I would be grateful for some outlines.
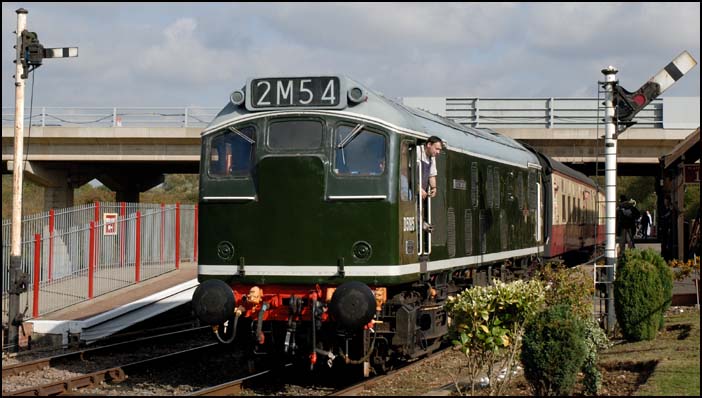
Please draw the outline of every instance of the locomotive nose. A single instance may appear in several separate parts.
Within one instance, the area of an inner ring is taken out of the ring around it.
[[[235,301],[232,289],[224,281],[213,279],[201,283],[196,289],[193,295],[192,301],[192,305],[196,315],[201,322],[210,325],[218,325],[223,323],[233,314]]]
[[[369,323],[375,314],[376,306],[376,301],[373,291],[366,285],[357,281],[351,281],[343,284],[335,290],[329,305],[329,310],[336,321],[344,328],[349,330],[358,329]]]

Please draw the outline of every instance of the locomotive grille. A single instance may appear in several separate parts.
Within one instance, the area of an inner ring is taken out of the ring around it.
[[[501,246],[502,250],[506,250],[508,246],[508,225],[507,218],[505,210],[500,210],[500,234]]]
[[[473,249],[473,245],[472,244],[473,242],[472,229],[473,231],[472,213],[470,210],[465,210],[464,217],[465,221],[464,226],[465,248],[465,254],[468,255],[472,253]]]
[[[487,217],[485,211],[481,211],[479,217],[479,227],[480,249],[480,253],[482,254],[486,253],[487,249]]]
[[[454,209],[450,206],[447,213],[448,231],[447,230],[448,240],[447,244],[448,248],[448,254],[450,258],[455,257],[456,253],[456,223]]]

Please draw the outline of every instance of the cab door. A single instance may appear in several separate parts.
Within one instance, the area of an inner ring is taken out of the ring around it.
[[[431,228],[427,229],[424,228],[425,225],[432,226],[432,211],[431,206],[432,198],[428,194],[426,200],[422,200],[421,193],[421,181],[423,181],[421,159],[422,151],[424,150],[422,145],[416,145],[414,150],[415,168],[415,174],[416,187],[415,198],[417,202],[416,210],[417,214],[417,237],[419,245],[418,255],[427,255],[431,254],[432,238],[432,232]]]
[[[417,232],[419,224],[417,205],[417,188],[415,154],[415,141],[407,139],[400,142],[400,160],[398,184],[399,212],[399,217],[401,224],[400,254],[401,262],[404,264],[416,262],[419,253],[418,238]]]

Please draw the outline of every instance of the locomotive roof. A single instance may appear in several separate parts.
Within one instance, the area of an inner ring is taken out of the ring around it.
[[[481,157],[526,167],[530,164],[539,166],[538,157],[517,141],[489,129],[466,127],[446,118],[418,109],[412,108],[384,96],[347,77],[339,76],[343,88],[360,87],[368,99],[356,104],[350,104],[342,109],[314,108],[307,107],[270,109],[259,111],[249,110],[247,105],[235,105],[230,101],[218,114],[201,134],[206,135],[228,125],[257,117],[290,114],[327,114],[342,117],[364,119],[371,123],[375,122],[386,127],[424,138],[433,135],[440,137],[447,145],[450,150],[456,150]],[[343,89],[340,94],[345,98],[347,93]],[[247,101],[251,95],[246,93]]]

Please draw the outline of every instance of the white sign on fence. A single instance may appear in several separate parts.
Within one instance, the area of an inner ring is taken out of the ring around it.
[[[117,221],[118,213],[103,213],[104,231],[104,236],[113,235],[117,235]]]

